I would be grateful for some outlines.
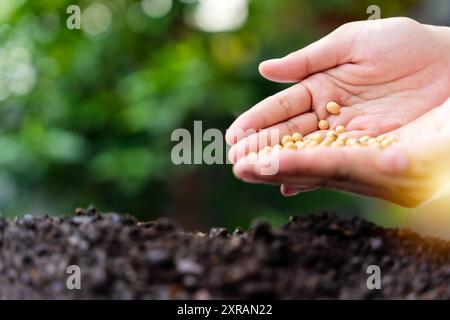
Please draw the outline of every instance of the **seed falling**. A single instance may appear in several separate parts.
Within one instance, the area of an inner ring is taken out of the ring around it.
[[[334,102],[328,102],[326,106],[327,111],[331,114],[339,114],[340,112],[340,105],[338,103]]]
[[[323,130],[327,130],[329,128],[329,124],[327,120],[320,120],[318,123],[318,125],[319,129]]]

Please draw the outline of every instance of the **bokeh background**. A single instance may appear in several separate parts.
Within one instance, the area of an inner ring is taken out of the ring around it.
[[[381,17],[410,16],[426,23],[449,24],[450,0],[423,1],[415,0],[363,1],[339,0],[121,0],[95,1],[55,0],[0,0],[0,211],[3,216],[12,217],[24,214],[71,214],[75,208],[95,204],[99,210],[129,213],[146,220],[163,215],[173,217],[186,227],[203,229],[212,225],[247,227],[254,218],[263,217],[278,225],[290,215],[312,213],[327,209],[343,215],[360,214],[375,222],[388,226],[408,224],[412,212],[380,201],[329,191],[319,191],[287,199],[280,196],[278,188],[244,184],[233,177],[230,165],[173,165],[169,156],[174,143],[169,138],[175,128],[192,129],[194,120],[203,120],[203,129],[218,128],[224,132],[236,116],[262,99],[286,87],[263,79],[258,75],[257,66],[263,60],[284,55],[322,37],[343,23],[368,19],[367,6],[375,4],[381,7]],[[69,16],[65,10],[71,5],[78,5],[82,11],[82,30],[69,30],[65,24]]]

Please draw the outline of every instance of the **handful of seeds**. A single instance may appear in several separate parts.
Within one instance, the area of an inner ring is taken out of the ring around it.
[[[305,137],[299,133],[295,133],[291,135],[287,135],[282,138],[279,144],[272,146],[267,146],[259,151],[259,155],[276,150],[302,150],[306,148],[321,147],[341,148],[342,147],[366,147],[383,149],[391,145],[397,141],[395,137],[391,137],[383,135],[372,137],[368,135],[358,138],[350,138],[342,134],[346,132],[344,125],[339,125],[333,130],[329,130],[325,133],[317,132],[311,134]],[[340,113],[340,106],[335,102],[331,102],[327,104],[326,108],[328,112],[335,115]],[[329,125],[327,120],[320,120],[318,123],[318,128],[322,130],[327,130]]]

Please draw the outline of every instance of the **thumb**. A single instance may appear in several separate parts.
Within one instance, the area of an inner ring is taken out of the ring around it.
[[[276,59],[268,60],[260,64],[259,71],[263,77],[276,82],[298,82],[315,73],[346,63],[351,61],[351,49],[354,42],[360,29],[358,24],[363,22],[353,22],[342,26],[323,38],[298,51],[292,53],[280,59]]]

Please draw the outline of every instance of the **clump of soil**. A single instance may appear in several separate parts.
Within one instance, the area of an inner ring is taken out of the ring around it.
[[[315,298],[369,298],[373,299],[396,298],[450,299],[450,242],[420,236],[408,230],[384,229],[359,218],[341,219],[334,215],[324,214],[291,219],[281,228],[274,230],[265,222],[256,222],[249,231],[237,229],[230,234],[223,228],[214,228],[206,233],[184,231],[172,221],[165,219],[143,223],[137,222],[133,217],[114,214],[99,214],[92,210],[79,210],[74,217],[25,217],[12,221],[0,220],[0,298],[75,299],[104,298],[133,299],[164,299],[269,298],[292,299]],[[381,290],[368,290],[366,269],[370,265],[378,265],[381,270]],[[81,290],[68,290],[66,283],[69,276],[66,272],[69,265],[78,265],[81,271]]]

